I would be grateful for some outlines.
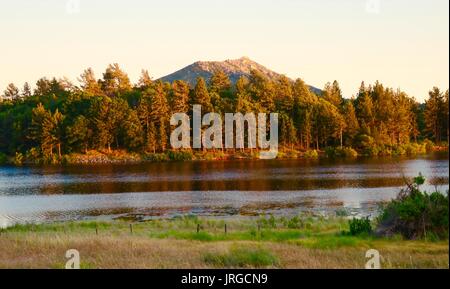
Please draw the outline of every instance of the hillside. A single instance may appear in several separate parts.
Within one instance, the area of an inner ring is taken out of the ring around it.
[[[220,70],[224,71],[229,77],[233,84],[242,76],[249,76],[252,70],[257,70],[261,72],[270,79],[275,79],[282,75],[277,73],[254,61],[247,57],[243,57],[235,60],[215,61],[198,61],[175,72],[161,78],[159,80],[170,82],[177,80],[183,80],[187,82],[192,86],[195,85],[197,77],[202,77],[207,81],[215,71]],[[320,92],[320,90],[314,87],[310,86],[315,93]]]

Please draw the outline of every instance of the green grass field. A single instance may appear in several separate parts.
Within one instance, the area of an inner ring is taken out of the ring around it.
[[[369,235],[351,236],[345,233],[348,229],[347,219],[338,217],[328,218],[309,216],[302,216],[289,219],[272,217],[255,219],[206,219],[191,217],[133,223],[122,221],[98,222],[70,222],[36,225],[18,225],[3,230],[0,236],[0,268],[64,268],[66,260],[65,253],[68,249],[77,249],[80,253],[82,268],[364,268],[366,261],[365,254],[370,248],[380,251],[382,268],[449,268],[448,240],[404,240],[400,237],[386,238],[377,238]]]

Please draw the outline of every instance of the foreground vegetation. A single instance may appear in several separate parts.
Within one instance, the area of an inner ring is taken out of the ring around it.
[[[223,116],[225,112],[279,113],[279,146],[285,149],[284,157],[315,156],[321,152],[333,157],[364,155],[370,156],[416,154],[431,150],[433,145],[428,139],[446,148],[448,141],[448,91],[444,92],[435,87],[430,91],[428,101],[420,103],[402,91],[384,87],[381,83],[377,82],[373,85],[362,84],[355,96],[350,99],[343,96],[338,82],[327,83],[321,91],[313,91],[300,79],[293,81],[283,76],[276,79],[269,79],[255,69],[249,77],[242,77],[234,84],[223,71],[216,71],[209,81],[199,77],[194,88],[182,80],[169,83],[152,80],[148,73],[144,70],[138,84],[131,84],[127,74],[115,63],[109,66],[99,80],[91,69],[84,70],[78,86],[63,79],[39,79],[33,92],[27,83],[21,91],[13,83],[8,86],[0,99],[0,164],[9,161],[14,164],[33,163],[77,163],[89,159],[88,163],[103,162],[107,159],[115,160],[114,154],[121,151],[125,161],[197,158],[201,151],[170,152],[169,136],[171,129],[169,121],[171,114],[181,112],[192,115],[192,104],[201,104],[203,113],[216,112]],[[239,157],[240,150],[229,150],[221,153]],[[92,152],[102,154],[107,157],[92,156]],[[246,156],[252,156],[253,152],[246,152]]]
[[[415,177],[412,182],[408,183],[406,188],[402,190],[395,199],[383,206],[381,214],[378,218],[378,233],[385,235],[400,234],[404,237],[409,239],[422,238],[435,238],[440,239],[449,237],[449,191],[444,194],[438,191],[432,192],[425,192],[420,190],[420,186],[425,183],[425,179],[420,173],[419,176]]]
[[[36,225],[17,225],[4,230],[0,236],[0,268],[64,268],[66,250],[75,248],[81,253],[81,268],[279,268],[364,268],[366,261],[365,252],[370,249],[377,249],[382,256],[382,268],[448,268],[448,240],[422,238],[415,240],[407,240],[398,235],[387,237],[378,237],[368,234],[351,234],[348,219],[340,217],[332,217],[328,218],[306,215],[290,218],[281,218],[269,217],[257,219],[201,219],[194,217],[186,217],[169,220],[156,220],[139,223],[131,223],[121,220],[106,222],[72,222]]]

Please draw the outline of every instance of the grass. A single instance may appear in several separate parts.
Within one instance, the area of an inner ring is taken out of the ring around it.
[[[366,235],[352,236],[342,233],[349,230],[347,219],[340,217],[325,218],[304,215],[294,218],[286,218],[212,219],[189,217],[133,223],[125,221],[95,222],[69,222],[35,225],[17,225],[4,230],[0,235],[0,268],[63,268],[66,261],[65,252],[69,249],[76,249],[80,252],[82,268],[271,268],[365,268],[365,252],[370,249],[377,249],[383,257],[382,268],[449,268],[448,240],[424,240],[407,241],[397,236],[390,238],[377,238]]]
[[[269,250],[263,248],[257,247],[256,248],[244,246],[245,247],[232,247],[228,252],[224,254],[212,253],[208,253],[204,255],[204,260],[206,264],[210,264],[216,267],[223,268],[266,268],[275,267],[280,263],[277,257],[272,254]]]

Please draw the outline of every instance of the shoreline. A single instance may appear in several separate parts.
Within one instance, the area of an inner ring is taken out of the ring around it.
[[[180,161],[227,161],[250,160],[260,160],[258,150],[252,150],[247,149],[240,151],[224,151],[220,150],[208,151],[178,150],[169,150],[163,153],[154,153],[146,154],[129,152],[122,150],[101,151],[91,150],[85,153],[75,153],[63,155],[60,158],[55,156],[51,158],[39,158],[31,160],[26,158],[22,155],[18,162],[17,157],[10,157],[0,163],[0,165],[24,166],[41,165],[109,165],[118,164],[118,165],[173,162]],[[400,146],[394,150],[392,149],[386,149],[375,155],[366,154],[355,150],[349,147],[331,147],[324,150],[303,150],[283,148],[279,149],[278,156],[273,160],[299,160],[340,159],[374,158],[385,157],[415,157],[435,153],[449,153],[448,146],[435,146],[431,149],[426,147],[426,144],[418,144],[414,143],[406,147]]]

